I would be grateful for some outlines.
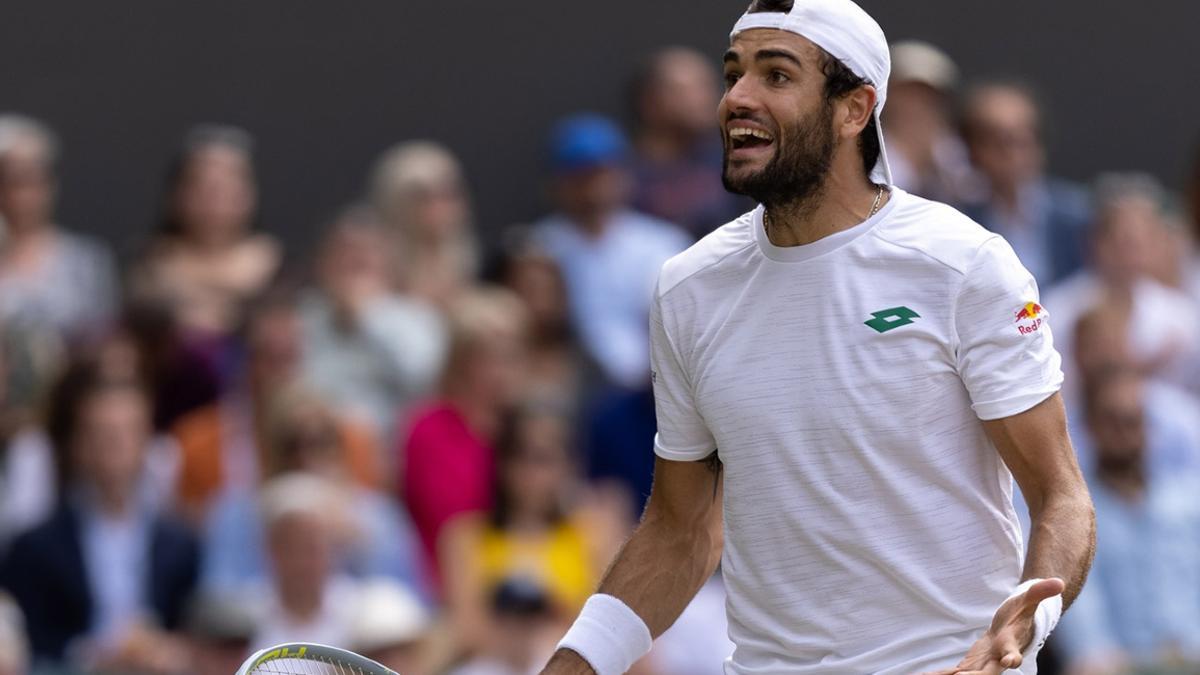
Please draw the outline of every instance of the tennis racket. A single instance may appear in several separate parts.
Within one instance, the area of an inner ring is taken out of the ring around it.
[[[261,650],[245,661],[235,675],[399,675],[393,671],[369,659],[342,649],[310,643],[285,643]]]

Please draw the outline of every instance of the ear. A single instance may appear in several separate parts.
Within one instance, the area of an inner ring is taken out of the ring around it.
[[[838,124],[837,132],[842,139],[857,138],[865,128],[872,118],[877,98],[876,89],[871,85],[864,85],[846,94],[839,103],[842,114]]]

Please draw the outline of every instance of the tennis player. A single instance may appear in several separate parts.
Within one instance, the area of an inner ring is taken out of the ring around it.
[[[664,265],[651,314],[653,373],[658,419],[656,479],[644,519],[562,642],[544,673],[612,675],[626,671],[674,621],[721,559],[734,652],[725,670],[736,675],[971,673],[1036,672],[1035,653],[1085,580],[1094,547],[1093,509],[1069,443],[1059,390],[1063,377],[1035,282],[1006,242],[947,206],[922,199],[891,186],[880,121],[890,68],[887,41],[879,25],[851,0],[756,0],[736,25],[724,61],[726,91],[719,110],[725,150],[724,183],[762,204]],[[1012,502],[1014,476],[1028,504],[1033,528],[1027,556]]]

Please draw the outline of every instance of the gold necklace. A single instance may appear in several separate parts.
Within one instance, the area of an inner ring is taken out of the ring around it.
[[[867,219],[868,220],[875,215],[880,207],[882,196],[884,192],[884,187],[880,184]],[[764,209],[763,220],[764,229],[769,233],[770,229],[770,218],[769,213]]]

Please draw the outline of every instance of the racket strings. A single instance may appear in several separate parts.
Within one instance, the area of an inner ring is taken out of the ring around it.
[[[277,659],[265,662],[251,670],[249,675],[371,675],[360,667],[323,657],[313,658],[289,658]]]

